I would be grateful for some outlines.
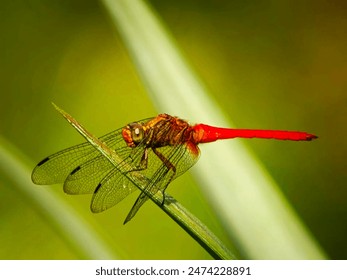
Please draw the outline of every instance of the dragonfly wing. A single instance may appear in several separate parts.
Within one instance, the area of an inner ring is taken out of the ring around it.
[[[48,185],[52,184],[63,183],[70,173],[86,162],[91,161],[99,157],[100,153],[88,142],[86,142],[81,144],[70,147],[54,154],[42,160],[34,169],[32,173],[32,180],[35,184],[44,185],[44,184]],[[121,154],[125,154],[131,152],[131,148],[127,147],[121,135],[121,128],[98,138],[108,146]]]
[[[115,151],[124,161],[118,166],[114,166],[105,158],[88,142],[77,145],[52,155],[41,161],[34,169],[32,175],[32,181],[37,184],[54,184],[64,182],[64,191],[70,194],[81,194],[94,192],[91,204],[91,210],[94,212],[101,212],[115,205],[128,195],[138,188],[133,183],[143,185],[149,193],[164,192],[170,182],[188,170],[197,161],[199,154],[199,150],[196,145],[187,143],[173,146],[168,146],[156,148],[156,154],[151,148],[147,147],[145,141],[140,145],[135,148],[128,147],[122,136],[122,128],[98,138],[103,142],[111,149]],[[143,192],[138,198],[125,221],[129,221],[137,212],[140,207],[148,200],[148,196]],[[159,151],[161,156],[157,156]],[[145,122],[149,120],[142,120]]]
[[[182,144],[184,145],[170,146],[166,146],[158,149],[163,156],[177,169],[175,170],[168,168],[156,154],[152,151],[149,152],[148,159],[148,168],[140,172],[149,180],[146,187],[147,191],[153,194],[159,191],[164,192],[170,182],[185,172],[197,162],[200,152],[197,146],[188,144]],[[136,214],[140,208],[149,198],[143,191],[139,196],[126,218],[124,224],[130,221]]]
[[[116,168],[112,169],[107,175],[99,184],[95,190],[91,203],[91,211],[95,213],[101,212],[106,210],[115,205],[125,198],[127,196],[133,192],[138,189],[126,176]]]
[[[154,193],[160,190],[164,192],[169,183],[184,173],[196,163],[200,154],[199,150],[197,146],[192,147],[187,143],[175,146],[167,146],[157,149],[165,158],[175,169],[170,168],[165,164],[162,161],[159,157],[154,154],[151,157],[151,162],[148,163],[149,168],[147,176],[152,179],[150,183],[149,182],[148,190]]]
[[[64,192],[68,194],[93,194],[100,181],[114,168],[113,164],[103,156],[100,153],[97,157],[75,168],[67,177],[64,183]]]
[[[95,189],[91,204],[91,208],[92,212],[102,212],[118,203],[131,193],[138,189],[135,184],[148,185],[149,179],[142,174],[142,170],[139,166],[145,153],[146,153],[144,146],[139,146],[130,150],[127,155],[123,154],[123,161],[113,168],[101,181]],[[138,172],[136,177],[135,175],[134,171]]]
[[[34,169],[32,173],[32,181],[36,184],[42,185],[47,184],[47,185],[59,183],[62,183],[72,170],[77,166],[81,164],[85,161],[91,160],[99,154],[92,146],[87,143],[84,143],[79,145],[69,148],[57,153],[50,156],[41,161]]]
[[[138,197],[135,203],[128,214],[123,224],[125,224],[131,220],[136,214],[140,208],[149,198],[146,194],[142,192]]]
[[[32,180],[35,184],[44,185],[48,185],[60,183],[63,183],[70,173],[83,164],[96,158],[100,155],[99,151],[88,142],[87,142],[70,147],[54,154],[40,161],[34,169],[32,173]],[[114,150],[120,157],[125,158],[133,148],[128,147],[122,136],[122,127],[99,138],[103,142],[110,148]],[[148,121],[150,119],[144,119],[142,122]]]

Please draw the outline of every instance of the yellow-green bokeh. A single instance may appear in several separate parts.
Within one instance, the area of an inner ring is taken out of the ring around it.
[[[347,232],[346,148],[347,62],[345,51],[347,47],[347,7],[344,2],[306,1],[304,5],[299,1],[258,2],[254,1],[149,1],[152,6],[167,25],[190,62],[213,94],[214,98],[238,127],[306,130],[321,137],[311,145],[296,145],[296,143],[255,140],[246,142],[257,154],[319,242],[331,258],[347,258],[347,243],[343,240]],[[51,105],[52,100],[76,118],[96,135],[102,135],[129,122],[157,114],[140,81],[124,46],[102,7],[95,1],[18,1],[0,3],[2,14],[0,56],[0,133],[32,160],[32,165],[51,153],[82,141],[81,137],[61,118]],[[69,202],[108,240],[121,257],[131,259],[202,259],[210,257],[200,246],[156,207],[150,203],[144,206],[134,220],[124,227],[122,223],[136,196],[132,196],[105,213],[94,215],[89,210],[89,196],[68,196],[63,194],[61,186],[53,186],[57,193]],[[0,259],[75,259],[84,257],[75,253],[47,223],[44,217],[13,189],[8,180],[0,178]],[[188,173],[169,186],[170,193],[212,229],[229,246],[229,241]]]

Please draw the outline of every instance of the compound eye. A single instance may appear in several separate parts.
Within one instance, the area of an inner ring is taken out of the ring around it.
[[[134,144],[138,144],[143,140],[144,136],[144,131],[142,125],[138,123],[132,123],[128,125],[130,126],[129,127],[131,132],[131,136]]]

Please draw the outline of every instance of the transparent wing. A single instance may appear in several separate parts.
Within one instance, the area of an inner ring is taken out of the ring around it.
[[[34,169],[32,173],[32,181],[37,184],[54,184],[64,182],[64,192],[71,194],[87,194],[98,193],[98,196],[92,200],[91,207],[92,212],[100,212],[105,210],[116,204],[138,188],[121,173],[136,169],[143,154],[143,147],[139,147],[134,149],[127,146],[121,134],[122,128],[98,138],[117,153],[119,157],[124,159],[121,166],[115,166],[88,142],[83,143],[66,149],[52,155],[41,161]],[[147,121],[147,119],[140,122]]]
[[[133,192],[138,189],[130,180],[116,169],[112,169],[107,175],[100,183],[96,189],[92,199],[90,207],[92,212],[96,213],[104,211],[108,209],[117,204],[127,196]]]
[[[154,194],[158,191],[164,192],[170,182],[188,170],[191,166],[195,164],[199,155],[199,150],[197,146],[190,144],[183,144],[175,146],[168,146],[155,149],[163,156],[161,158],[156,155],[151,148],[146,147],[145,141],[140,145],[135,148],[128,147],[124,141],[121,133],[122,129],[118,129],[99,138],[102,141],[110,148],[114,150],[123,160],[120,164],[124,166],[114,166],[103,156],[88,142],[83,143],[66,149],[50,156],[41,161],[34,169],[32,173],[32,181],[37,184],[49,184],[64,183],[64,191],[69,194],[89,194],[94,193],[91,204],[91,210],[94,212],[101,212],[115,205],[128,195],[138,188],[123,174],[134,171],[141,173],[142,183],[149,192]],[[142,193],[138,198],[125,221],[129,221],[148,198],[148,196]],[[142,166],[144,153],[148,153],[146,157],[146,166]],[[145,122],[150,119],[147,119],[140,122]]]
[[[42,160],[34,169],[32,173],[32,181],[36,184],[42,185],[45,184],[49,185],[52,184],[63,183],[72,171],[76,171],[79,167],[81,172],[83,172],[83,167],[86,166],[91,169],[91,165],[84,165],[88,162],[95,161],[100,164],[100,168],[109,167],[103,160],[99,160],[101,154],[88,142],[87,142],[70,147],[54,154]],[[103,142],[112,149],[121,155],[125,155],[132,150],[126,146],[121,134],[121,129],[118,129],[99,138]],[[93,168],[97,171],[97,164],[93,164]],[[95,172],[93,174],[95,175],[99,172]]]
[[[132,149],[120,164],[109,171],[107,175],[102,179],[95,190],[91,203],[91,208],[92,212],[102,212],[118,203],[128,195],[138,189],[127,177],[126,173],[130,174],[130,172],[135,171],[141,173],[142,181],[138,182],[146,186],[150,180],[150,179],[144,176],[143,171],[140,166],[142,158],[145,152],[145,147],[142,145]]]
[[[168,146],[157,148],[157,151],[165,158],[168,163],[166,164],[152,151],[154,150],[149,150],[148,155],[148,168],[142,171],[142,173],[145,177],[150,178],[150,182],[147,187],[148,191],[155,192],[159,190],[164,191],[167,186],[170,182],[184,173],[196,163],[200,154],[199,147],[185,143],[180,145],[172,146]],[[171,165],[175,168],[170,168]]]
[[[158,149],[161,154],[168,160],[171,165],[175,167],[174,169],[168,167],[168,164],[163,164],[163,161],[151,151],[152,154],[148,156],[149,160],[147,169],[142,171],[143,175],[150,179],[146,189],[150,193],[154,194],[161,190],[164,196],[164,192],[170,182],[184,173],[196,163],[199,157],[200,152],[198,147],[188,143],[175,146],[167,146]],[[126,223],[132,219],[140,208],[149,198],[145,193],[141,193],[123,223]]]
[[[80,165],[74,169],[66,179],[64,183],[64,192],[70,194],[92,194],[95,190],[100,181],[114,168],[113,164],[103,156],[100,153],[98,156]]]

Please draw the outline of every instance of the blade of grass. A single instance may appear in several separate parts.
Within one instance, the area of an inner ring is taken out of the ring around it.
[[[70,246],[75,249],[76,253],[85,259],[118,259],[117,255],[108,248],[112,248],[76,211],[56,195],[49,189],[39,187],[31,182],[31,172],[25,162],[27,162],[23,155],[2,137],[0,137],[0,173],[6,177],[12,184],[20,195],[24,196],[29,203],[38,210],[38,211],[55,230],[58,231]]]
[[[165,203],[162,205],[162,196],[159,192],[155,193],[149,193],[145,188],[148,179],[139,172],[124,172],[124,175],[143,192],[157,205],[176,222],[201,245],[212,256],[217,259],[235,259],[235,257],[210,230],[167,193],[165,193]],[[124,164],[119,164],[124,161],[115,152],[85,129],[71,116],[54,104],[53,104],[57,111],[89,142],[113,164],[117,169],[120,165],[125,171],[130,169],[125,167]]]
[[[193,171],[210,200],[214,208],[232,237],[236,240],[246,257],[254,259],[322,259],[326,258],[325,254],[297,215],[266,170],[240,141],[231,143],[216,143],[212,149],[204,148],[202,158]],[[137,0],[103,0],[104,5],[109,13],[112,20],[118,29],[148,91],[157,108],[161,111],[220,126],[232,126],[216,103],[208,94],[202,83],[195,75],[182,56],[168,32],[155,14],[144,1]]]

